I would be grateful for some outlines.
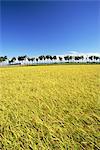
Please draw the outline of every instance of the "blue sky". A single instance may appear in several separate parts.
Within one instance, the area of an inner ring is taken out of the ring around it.
[[[0,3],[1,13],[1,26],[0,51],[0,55],[14,56],[23,55],[33,55],[50,54],[52,55],[57,54],[57,55],[61,54],[65,54],[69,52],[70,51],[75,51],[84,53],[95,52],[100,52],[100,9],[99,11],[100,5],[100,1],[36,1],[17,1],[13,0],[15,1],[3,1]]]

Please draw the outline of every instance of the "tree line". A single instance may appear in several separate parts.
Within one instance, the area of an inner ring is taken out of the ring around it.
[[[63,56],[59,56],[53,55],[55,56],[48,55],[44,56],[46,55],[42,55],[37,57],[29,57],[26,55],[23,56],[13,57],[10,59],[6,56],[0,56],[0,63],[7,62],[5,63],[9,65],[12,64],[22,64],[27,62],[28,63],[34,64],[35,63],[49,63],[64,62],[68,62],[66,63],[72,62],[70,63],[75,62],[79,63],[82,62],[88,62],[86,63],[92,62],[96,62],[100,63],[100,57],[98,56],[86,56],[86,57],[82,55],[83,56],[73,56],[69,55],[65,56],[61,57]]]

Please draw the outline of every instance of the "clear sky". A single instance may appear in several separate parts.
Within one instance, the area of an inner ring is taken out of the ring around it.
[[[83,1],[36,1],[7,1],[3,0],[0,4],[1,14],[1,26],[0,51],[0,55],[14,56],[23,55],[35,55],[50,54],[52,55],[57,54],[57,55],[61,54],[65,54],[69,52],[70,51],[74,51],[86,53],[91,52],[100,52],[100,1],[89,1],[91,0]]]

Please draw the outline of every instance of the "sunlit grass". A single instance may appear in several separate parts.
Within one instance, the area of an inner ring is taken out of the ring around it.
[[[99,130],[100,117],[99,119],[100,111],[100,99],[99,95],[100,85],[100,65],[60,65],[58,66],[42,66],[18,67],[0,68],[0,131],[0,139],[1,143],[0,145],[0,149],[5,150],[54,150],[62,150],[66,149],[73,150],[80,150],[84,149],[86,150],[99,149],[99,134],[100,128]]]

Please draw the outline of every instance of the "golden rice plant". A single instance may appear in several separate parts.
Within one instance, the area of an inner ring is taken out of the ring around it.
[[[0,142],[1,140],[0,147],[1,150],[66,150],[64,149],[73,150],[98,150],[100,147],[99,138],[100,124],[100,65],[54,65],[52,66],[40,66],[18,67],[10,67],[0,68]]]

